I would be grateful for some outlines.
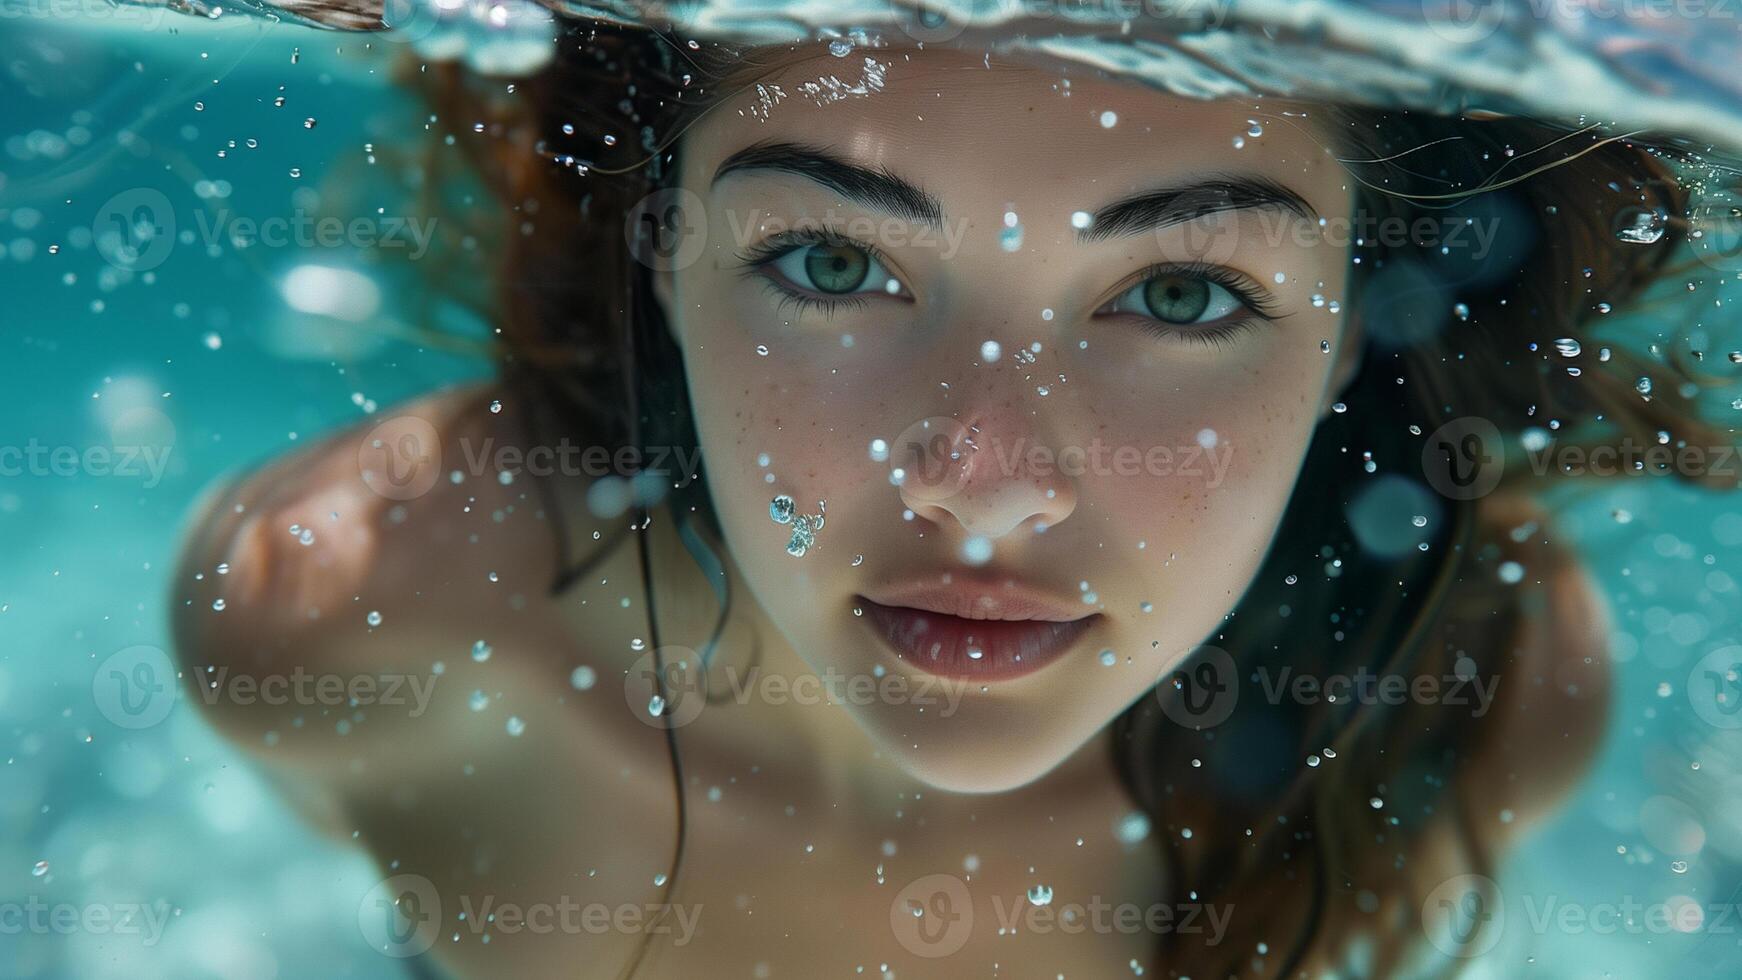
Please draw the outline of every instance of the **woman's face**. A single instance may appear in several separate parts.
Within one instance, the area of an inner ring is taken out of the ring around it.
[[[669,248],[659,290],[685,359],[711,489],[733,557],[769,617],[889,756],[934,786],[992,792],[1029,782],[1068,757],[1212,633],[1248,587],[1289,500],[1314,426],[1334,401],[1348,346],[1341,309],[1349,248],[1320,237],[1318,219],[1346,220],[1352,192],[1309,119],[1268,105],[1184,100],[1139,87],[940,52],[880,51],[794,62],[716,108],[685,136],[677,202],[690,237]],[[787,554],[794,526],[771,523],[770,500],[784,493],[808,516],[826,500],[826,523],[803,558]]]

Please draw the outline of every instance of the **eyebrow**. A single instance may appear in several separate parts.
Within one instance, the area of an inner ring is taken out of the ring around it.
[[[821,148],[786,142],[761,142],[734,153],[717,168],[712,182],[716,183],[730,174],[751,171],[765,171],[795,175],[813,181],[863,206],[916,222],[937,226],[943,225],[943,209],[938,200],[915,184],[881,168],[873,169],[853,164]]]
[[[1281,184],[1267,178],[1241,175],[1224,175],[1186,184],[1143,192],[1105,205],[1092,214],[1089,226],[1078,231],[1078,240],[1086,243],[1139,235],[1223,212],[1262,209],[1281,210],[1310,220],[1316,214],[1303,197]]]

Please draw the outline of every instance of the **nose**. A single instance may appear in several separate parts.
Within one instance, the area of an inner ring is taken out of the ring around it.
[[[967,535],[997,540],[1023,528],[1038,530],[1060,524],[1075,510],[1078,492],[1075,481],[1051,464],[1053,453],[1019,422],[980,415],[965,422],[949,417],[933,417],[908,427],[891,451],[898,454],[902,470],[899,488],[904,505],[920,517],[944,528],[954,526]]]

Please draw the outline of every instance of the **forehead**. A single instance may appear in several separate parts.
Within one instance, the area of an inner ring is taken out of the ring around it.
[[[1179,179],[1229,173],[1268,177],[1294,190],[1325,215],[1345,208],[1348,190],[1308,107],[1274,102],[1189,99],[1133,83],[1103,78],[1078,66],[1017,62],[942,50],[859,50],[846,57],[802,57],[744,82],[691,130],[685,140],[685,166],[691,180],[706,183],[720,162],[744,147],[767,140],[820,146],[861,165],[885,170],[922,184],[946,203],[1068,194],[1071,206],[1087,206]]]

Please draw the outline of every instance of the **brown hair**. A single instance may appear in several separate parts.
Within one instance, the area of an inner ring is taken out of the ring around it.
[[[1500,257],[1445,256],[1422,242],[1358,241],[1349,289],[1350,313],[1365,335],[1363,360],[1337,412],[1319,426],[1295,496],[1256,580],[1210,643],[1229,652],[1242,675],[1261,666],[1315,673],[1511,677],[1534,670],[1517,646],[1532,588],[1501,583],[1494,566],[1519,543],[1489,512],[1538,487],[1518,471],[1487,501],[1430,497],[1442,514],[1402,558],[1363,549],[1349,506],[1382,472],[1419,474],[1432,431],[1457,417],[1483,417],[1507,432],[1550,424],[1591,445],[1676,439],[1724,444],[1694,412],[1695,367],[1677,350],[1660,359],[1614,345],[1573,374],[1554,343],[1569,338],[1593,349],[1592,321],[1628,306],[1665,275],[1685,232],[1685,201],[1668,154],[1647,144],[1515,119],[1476,119],[1335,107],[1316,120],[1359,185],[1356,213],[1375,219],[1474,214],[1505,229]],[[1497,750],[1491,724],[1446,704],[1306,704],[1241,698],[1225,722],[1200,729],[1173,723],[1166,708],[1207,653],[1200,652],[1116,721],[1118,764],[1169,866],[1170,899],[1237,906],[1236,930],[1218,945],[1181,932],[1163,935],[1159,961],[1180,976],[1286,975],[1359,961],[1359,973],[1395,974],[1410,954],[1428,881],[1413,861],[1445,820],[1455,828],[1459,869],[1483,874],[1492,866],[1490,825],[1467,808],[1473,760]],[[504,382],[527,394],[551,432],[626,445],[697,445],[684,389],[682,360],[652,303],[650,274],[630,248],[634,209],[673,172],[682,132],[759,54],[597,25],[571,31],[553,64],[510,88],[437,65],[418,80],[512,216],[500,229],[499,355]],[[672,518],[713,523],[703,480],[678,488]],[[1640,217],[1663,234],[1617,238],[1615,221]],[[1606,705],[1599,690],[1581,709],[1599,725]],[[1655,377],[1654,395],[1641,394],[1636,378]]]

